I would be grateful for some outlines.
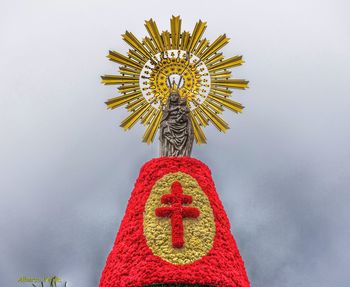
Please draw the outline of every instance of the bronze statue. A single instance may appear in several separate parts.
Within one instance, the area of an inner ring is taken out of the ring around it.
[[[188,108],[186,99],[181,98],[176,88],[170,92],[166,105],[163,109],[163,114],[160,126],[160,134],[159,138],[160,142],[160,156],[190,156],[194,138],[193,129],[190,117],[190,109]]]

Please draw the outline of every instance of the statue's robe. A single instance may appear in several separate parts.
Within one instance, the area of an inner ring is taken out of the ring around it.
[[[161,152],[161,156],[190,156],[192,147],[193,140],[193,136],[192,125],[190,121],[189,114],[189,110],[187,106],[175,105],[177,106],[165,107],[163,111],[163,116],[160,125],[160,141],[161,145],[160,150]]]

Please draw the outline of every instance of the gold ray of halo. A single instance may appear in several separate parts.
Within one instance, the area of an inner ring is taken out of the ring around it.
[[[145,48],[139,40],[131,33],[127,31],[122,36],[124,41],[127,43],[136,50],[140,52],[143,56],[143,57],[148,58],[151,56],[150,54]]]
[[[201,104],[203,105],[198,105],[198,108],[203,111],[203,112],[216,127],[219,131],[226,132],[229,127],[227,123],[220,117],[214,112],[205,105]]]
[[[200,57],[202,61],[204,61],[209,57],[220,49],[224,46],[229,42],[229,38],[226,37],[226,34],[220,36],[211,44],[201,53]]]
[[[102,83],[108,85],[114,85],[132,83],[138,83],[139,81],[139,79],[135,77],[129,77],[114,75],[105,75],[101,77],[102,79]]]
[[[113,109],[129,102],[140,97],[142,97],[142,93],[139,91],[140,92],[129,93],[124,95],[109,99],[109,100],[105,102],[107,106],[109,109]]]
[[[181,30],[181,21],[180,16],[174,17],[176,16],[172,16],[171,21],[170,19],[171,30],[172,48],[173,49],[178,49],[179,47],[180,36]]]
[[[191,121],[194,131],[194,133],[195,139],[198,144],[205,144],[206,142],[206,138],[204,133],[200,126],[192,114],[191,117]]]
[[[202,36],[206,28],[206,22],[202,22],[200,19],[199,22],[196,23],[193,31],[191,35],[191,37],[188,49],[189,52],[192,52],[196,46],[198,42]]]
[[[157,111],[152,119],[152,120],[145,132],[143,136],[143,141],[149,144],[153,141],[155,135],[161,120],[162,114],[161,110],[157,110]]]
[[[163,31],[161,35],[161,36],[165,50],[169,50],[171,49],[171,45],[170,34],[168,31]]]
[[[110,51],[108,56],[107,54],[107,56],[110,60],[115,62],[119,64],[122,64],[127,66],[132,67],[140,71],[141,71],[142,67],[142,65],[136,62],[129,59],[129,58],[122,55],[117,52],[113,51]]]
[[[203,118],[204,118],[207,124],[208,126],[210,122],[211,122],[208,116],[207,115],[202,109],[198,108],[196,110],[198,111],[198,115],[199,115]],[[205,126],[207,125],[202,125]]]
[[[201,40],[199,44],[194,51],[194,54],[199,55],[200,55],[200,54],[203,50],[203,48],[204,50],[207,46],[208,48],[209,42],[208,40],[204,38],[204,39]]]
[[[152,107],[149,110],[144,116],[141,120],[141,123],[145,125],[146,126],[150,124],[151,122],[151,120],[156,112],[157,112],[157,109],[156,109]]]
[[[200,70],[194,84],[211,88],[204,101],[197,101],[196,97],[201,94],[199,90],[189,90],[186,94],[193,106],[190,115],[196,141],[199,144],[206,143],[206,138],[202,128],[206,126],[211,122],[219,131],[225,132],[230,126],[219,116],[225,108],[237,113],[241,113],[244,107],[239,103],[227,98],[233,95],[231,89],[244,89],[248,87],[248,81],[240,79],[232,79],[230,69],[244,63],[241,56],[236,56],[226,59],[220,51],[229,41],[225,34],[218,37],[214,42],[210,43],[207,39],[202,37],[206,28],[206,22],[198,21],[191,32],[181,31],[181,16],[173,16],[170,20],[170,32],[166,30],[160,32],[154,20],[145,21],[145,26],[149,36],[144,37],[141,42],[133,33],[126,31],[121,37],[131,48],[125,56],[115,51],[109,51],[108,58],[112,61],[120,64],[119,71],[120,75],[102,75],[102,83],[106,85],[119,85],[118,89],[123,95],[107,100],[106,105],[110,110],[126,104],[126,110],[132,112],[126,119],[122,121],[121,126],[126,130],[130,129],[139,120],[147,127],[142,140],[148,144],[153,141],[162,117],[162,109],[153,106],[154,102],[166,103],[168,95],[158,91],[153,94],[145,88],[141,88],[140,83],[149,85],[153,81],[150,75],[158,63],[170,55],[169,50],[179,50],[175,56],[179,60],[180,50],[196,56],[201,60],[192,68]],[[147,75],[140,76],[143,68],[148,67]],[[210,76],[210,83],[206,80],[201,79],[205,76]],[[207,66],[207,72],[202,72],[201,66]],[[161,52],[166,52],[160,56],[160,60],[155,56]],[[151,95],[146,99],[144,93]]]
[[[219,73],[214,73],[216,74],[212,73],[211,75],[211,79],[219,79],[223,78],[227,79],[231,77],[231,72],[229,71],[222,71]]]
[[[139,98],[129,103],[126,107],[127,110],[129,111],[133,111],[139,107],[142,106],[147,105],[147,101],[142,97],[140,98]]]
[[[128,68],[127,66],[123,66],[119,68],[119,73],[122,75],[127,74],[125,75],[132,76],[139,76],[140,74],[140,72],[136,70]]]
[[[208,99],[218,103],[233,111],[237,113],[241,113],[244,107],[239,103],[231,100],[225,97],[220,96],[213,93],[210,93],[207,99],[208,101]]]
[[[221,114],[224,110],[222,106],[219,104],[213,101],[210,101],[209,97],[204,101],[203,105],[205,105],[209,108],[214,112],[217,114]]]
[[[203,62],[208,66],[210,66],[220,61],[224,58],[223,53],[216,53],[218,54],[214,54],[212,57],[208,58],[204,61]]]
[[[185,31],[181,34],[180,41],[180,49],[183,50],[187,51],[188,50],[188,46],[190,37],[190,33]]]
[[[216,94],[226,96],[231,96],[232,92],[232,91],[226,88],[227,89],[222,89],[218,87],[212,87],[211,90],[213,92]]]
[[[193,112],[194,117],[197,119],[198,119],[200,125],[205,126],[207,126],[209,123],[208,119],[203,116],[196,108]]]
[[[152,19],[148,20],[150,21],[145,21],[145,26],[152,40],[155,42],[158,49],[158,51],[163,51],[164,49],[163,43],[158,29],[156,24],[154,20]]]
[[[216,64],[208,67],[209,72],[213,72],[217,71],[234,67],[242,65],[245,62],[242,60],[242,56],[237,56],[230,58]]]
[[[146,59],[145,59],[141,56],[139,51],[135,50],[130,50],[129,49],[128,54],[129,57],[137,62],[142,63],[143,66],[146,62]]]
[[[158,52],[159,52],[156,47],[153,43],[151,39],[149,37],[145,37],[143,40],[143,43],[145,46],[153,55],[157,53]]]
[[[145,104],[139,108],[139,109],[135,111],[124,120],[122,122],[120,126],[124,128],[126,130],[130,129],[140,118],[146,111],[149,106],[146,104]]]
[[[211,83],[216,86],[226,87],[238,89],[244,89],[248,87],[248,81],[239,79],[222,79],[224,80],[218,79],[213,79]]]
[[[131,91],[135,91],[139,90],[139,85],[137,84],[134,84],[130,85],[125,85],[118,87],[118,90],[122,92],[123,93],[129,92]]]

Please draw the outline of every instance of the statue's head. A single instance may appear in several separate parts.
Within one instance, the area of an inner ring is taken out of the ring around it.
[[[180,98],[179,103],[179,105],[183,107],[187,106],[187,100],[184,98]]]
[[[175,104],[179,103],[180,97],[179,93],[177,91],[175,92],[176,91],[172,91],[169,96],[169,100],[170,104]]]
[[[171,84],[170,79],[168,76],[169,88],[170,92],[168,100],[169,105],[171,105],[178,104],[180,99],[179,90],[178,91],[178,86],[175,82],[175,79]]]

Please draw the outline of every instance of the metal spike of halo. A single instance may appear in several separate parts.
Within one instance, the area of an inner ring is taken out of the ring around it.
[[[149,34],[140,41],[132,33],[127,31],[122,36],[124,41],[128,43],[131,47],[126,56],[114,51],[109,51],[108,59],[120,64],[119,71],[120,75],[102,75],[102,83],[108,85],[119,85],[118,89],[121,95],[105,102],[110,110],[123,105],[132,113],[120,124],[126,130],[130,129],[139,120],[147,127],[142,140],[148,144],[153,141],[162,117],[162,107],[166,102],[173,84],[176,83],[180,96],[187,99],[196,142],[200,144],[206,143],[206,138],[202,128],[206,126],[211,122],[219,131],[225,132],[230,126],[219,116],[226,107],[235,113],[240,113],[244,107],[239,103],[228,98],[233,95],[231,89],[244,89],[248,87],[248,81],[241,79],[232,79],[229,69],[240,65],[244,62],[241,55],[225,59],[220,49],[230,41],[224,33],[211,43],[202,36],[206,28],[206,22],[198,21],[195,26],[192,33],[181,31],[181,18],[173,16],[170,21],[171,31],[164,31],[160,33],[154,20],[145,21],[145,26]]]

